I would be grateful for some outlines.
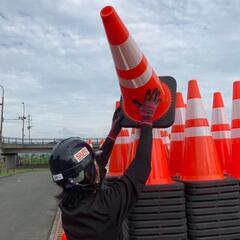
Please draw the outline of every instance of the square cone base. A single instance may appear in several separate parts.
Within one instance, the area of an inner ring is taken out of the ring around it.
[[[195,239],[195,237],[199,237],[216,236],[220,236],[225,235],[225,236],[229,234],[240,234],[240,227],[238,226],[234,226],[232,227],[228,227],[212,229],[200,230],[202,231],[196,230],[192,230],[190,229],[188,230],[190,238],[193,239]],[[224,239],[229,239],[227,238],[226,238]],[[235,239],[237,239],[236,237]]]
[[[158,235],[160,238],[162,235],[177,234],[182,233],[186,233],[187,231],[187,226],[186,225],[184,226],[163,227],[158,227],[160,226],[153,228],[155,227],[147,228],[139,228],[137,229],[129,228],[129,234],[133,236],[145,236]]]
[[[153,123],[153,128],[166,128],[170,127],[173,123],[175,118],[175,114],[176,94],[176,88],[177,86],[176,81],[173,77],[169,76],[161,76],[158,78],[167,85],[171,93],[171,103],[168,109],[164,115],[159,119]],[[125,116],[121,123],[122,125],[122,127],[129,128],[138,128],[140,124],[128,118],[124,115]]]
[[[211,201],[227,200],[232,199],[239,198],[239,192],[233,191],[234,192],[219,193],[212,194],[196,195],[190,195],[186,194],[186,198],[187,202],[194,202]]]
[[[236,179],[232,178],[227,178],[220,180],[202,181],[185,181],[177,180],[180,182],[184,183],[185,187],[190,188],[208,188],[220,186],[226,186],[238,184],[240,182]]]
[[[158,199],[162,199],[162,201],[166,201],[167,203],[167,199],[175,200],[179,198],[185,198],[184,185],[183,183],[177,182],[173,182],[172,184],[152,185],[145,185],[145,187],[139,197],[139,201],[137,202],[140,202],[140,200],[148,199],[149,200]]]
[[[218,207],[200,208],[191,208],[187,207],[187,216],[191,215],[192,216],[210,215],[213,214],[225,214],[229,213],[240,212],[240,205],[236,205],[234,206],[228,206]]]
[[[182,219],[186,219],[186,215],[185,211],[177,211],[179,212],[165,213],[158,214],[154,213],[137,214],[133,214],[135,213],[129,215],[128,218],[129,220],[134,221],[141,221],[158,220],[164,221],[171,220],[179,220],[181,223]]]
[[[169,220],[158,220],[140,221],[133,221],[129,220],[128,223],[129,228],[137,229],[140,228],[144,228],[159,227],[164,227],[181,226],[185,226],[186,224],[186,220],[187,219],[183,218],[181,219],[175,220],[177,219]]]
[[[239,239],[240,227],[240,190],[239,181],[235,179],[227,178],[226,179],[213,181],[189,182],[184,182],[185,186],[186,200],[186,209],[188,225],[188,231],[190,239],[200,239],[204,240],[211,239]]]
[[[179,234],[174,234],[161,236],[157,235],[153,236],[155,235],[149,236],[139,236],[129,235],[129,240],[161,240],[159,239],[166,240],[187,240],[188,238],[187,233],[177,233]]]
[[[240,219],[230,219],[228,220],[212,222],[202,222],[197,224],[191,223],[188,224],[189,228],[189,229],[194,230],[201,230],[212,229],[228,227],[235,226],[239,226],[240,220]]]
[[[191,215],[187,216],[188,225],[190,223],[196,224],[200,223],[215,222],[221,222],[227,220],[234,220],[232,219],[238,220],[240,218],[240,214],[238,211],[237,213],[233,213],[217,214],[204,215],[194,216]]]
[[[240,206],[240,199],[238,198],[234,198],[236,199],[222,200],[212,201],[194,202],[188,201],[187,204],[187,208],[194,209],[195,209],[202,208],[200,209],[210,208],[221,207],[219,208],[226,206]]]
[[[141,199],[141,201],[138,201],[135,205],[136,209],[137,207],[152,206],[156,206],[160,205],[163,206],[180,205],[185,205],[185,197],[178,197],[176,198],[169,198],[167,203],[166,200],[166,199],[157,198],[151,199]]]
[[[238,240],[240,239],[240,235],[239,233],[236,233],[232,234],[227,234],[216,236],[206,236],[202,237],[194,236],[190,236],[190,238],[188,239],[195,240]]]
[[[176,182],[172,184],[156,185],[146,185],[137,202],[128,217],[129,239],[187,239],[187,229],[186,214],[185,205],[184,188],[184,184]]]

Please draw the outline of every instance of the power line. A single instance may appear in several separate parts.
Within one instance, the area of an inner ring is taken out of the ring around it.
[[[4,118],[4,121],[11,121],[22,120],[20,118],[12,119],[10,119]]]

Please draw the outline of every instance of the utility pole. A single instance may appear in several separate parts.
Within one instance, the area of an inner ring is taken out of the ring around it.
[[[25,134],[24,130],[25,128],[25,118],[26,120],[25,113],[25,106],[24,102],[22,102],[23,108],[23,118],[22,116],[23,120],[22,133],[22,144],[24,144],[24,140]]]
[[[0,129],[0,144],[2,147],[2,142],[3,138],[2,133],[3,135],[3,120],[4,122],[3,116],[4,102],[4,88],[1,84],[0,86],[2,89],[2,94],[1,109],[1,114]]]
[[[31,135],[31,129],[32,127],[31,122],[32,120],[30,114],[28,114],[27,120],[28,124],[27,128],[28,130],[28,135],[29,141],[30,143]]]
[[[19,116],[19,119],[22,120],[22,144],[24,144],[25,130],[25,118],[26,120],[25,111],[25,106],[24,102],[22,102],[23,110],[23,114],[20,118]]]

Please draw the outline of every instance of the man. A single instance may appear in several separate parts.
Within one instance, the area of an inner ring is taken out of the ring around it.
[[[59,143],[53,150],[49,162],[54,181],[64,189],[59,198],[61,199],[59,206],[62,212],[62,221],[64,230],[68,240],[124,240],[122,225],[129,212],[137,200],[148,178],[151,168],[152,134],[152,127],[153,117],[159,103],[159,91],[155,89],[151,92],[149,89],[142,104],[134,100],[133,102],[139,110],[141,118],[140,127],[141,130],[139,143],[135,157],[123,176],[108,186],[101,183],[106,173],[105,165],[106,166],[116,138],[121,129],[121,123],[122,117],[118,110],[114,113],[112,127],[108,136],[101,149],[101,153],[94,153],[92,149],[89,145],[78,138],[73,138],[67,139]]]

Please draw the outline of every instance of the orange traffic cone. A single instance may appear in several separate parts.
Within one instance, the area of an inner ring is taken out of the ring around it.
[[[122,95],[122,107],[124,112],[128,118],[134,121],[140,121],[140,117],[138,109],[132,102],[133,99],[143,102],[146,91],[150,89],[158,88],[161,94],[162,98],[155,115],[154,116],[154,120],[160,119],[168,110],[171,104],[171,93],[167,85],[161,81],[161,82],[143,54],[129,33],[126,27],[123,23],[113,7],[111,6],[106,6],[101,11],[101,16],[110,46],[118,77]]]
[[[230,174],[236,178],[240,178],[240,81],[235,81],[233,84],[233,96],[232,113],[232,117],[231,136],[231,161]]]
[[[210,130],[208,121],[205,115],[203,105],[201,99],[199,88],[196,80],[190,80],[188,84],[188,96],[186,112],[185,132],[184,151],[184,155],[181,180],[199,181],[204,180],[215,180],[224,178],[223,173],[216,149]]]
[[[61,238],[61,240],[67,240],[66,234],[63,232]]]
[[[127,161],[126,168],[128,167],[134,158],[136,154],[136,151],[138,146],[140,135],[140,129],[134,128],[132,128],[132,129],[129,142],[129,147]]]
[[[100,138],[99,144],[99,148],[101,148],[104,143],[105,140],[102,138],[101,140]]]
[[[122,129],[116,139],[110,158],[109,162],[109,171],[108,176],[114,177],[118,176],[122,176],[125,169],[126,168],[128,151],[129,138],[129,134],[127,129]]]
[[[174,123],[171,129],[171,136],[170,149],[169,164],[170,172],[172,176],[180,176],[182,163],[183,159],[184,143],[184,138],[185,118],[185,110],[186,110],[182,94],[181,92],[177,92],[176,95],[176,102],[175,119]]]
[[[152,166],[151,172],[146,184],[149,185],[169,184],[172,183],[171,177],[169,172],[168,163],[168,156],[167,156],[165,148],[163,144],[161,135],[158,129],[153,129],[153,133],[152,152],[152,157],[151,162]]]
[[[132,128],[131,131],[129,139],[129,146],[127,160],[127,166],[125,167],[128,167],[132,160],[132,152],[134,140],[135,136],[136,128]]]
[[[230,156],[230,126],[228,122],[226,114],[224,110],[224,105],[221,93],[219,92],[215,92],[213,96],[212,123],[211,128],[212,134],[216,147],[222,166],[223,170],[226,170],[226,167],[229,166]]]
[[[167,130],[160,130],[161,138],[162,136],[162,141],[166,150],[168,157],[169,155],[170,143],[169,132],[168,134]]]
[[[115,105],[115,109],[119,108],[120,106],[120,101],[116,101]]]
[[[93,147],[92,139],[88,139],[87,143],[92,147]]]

